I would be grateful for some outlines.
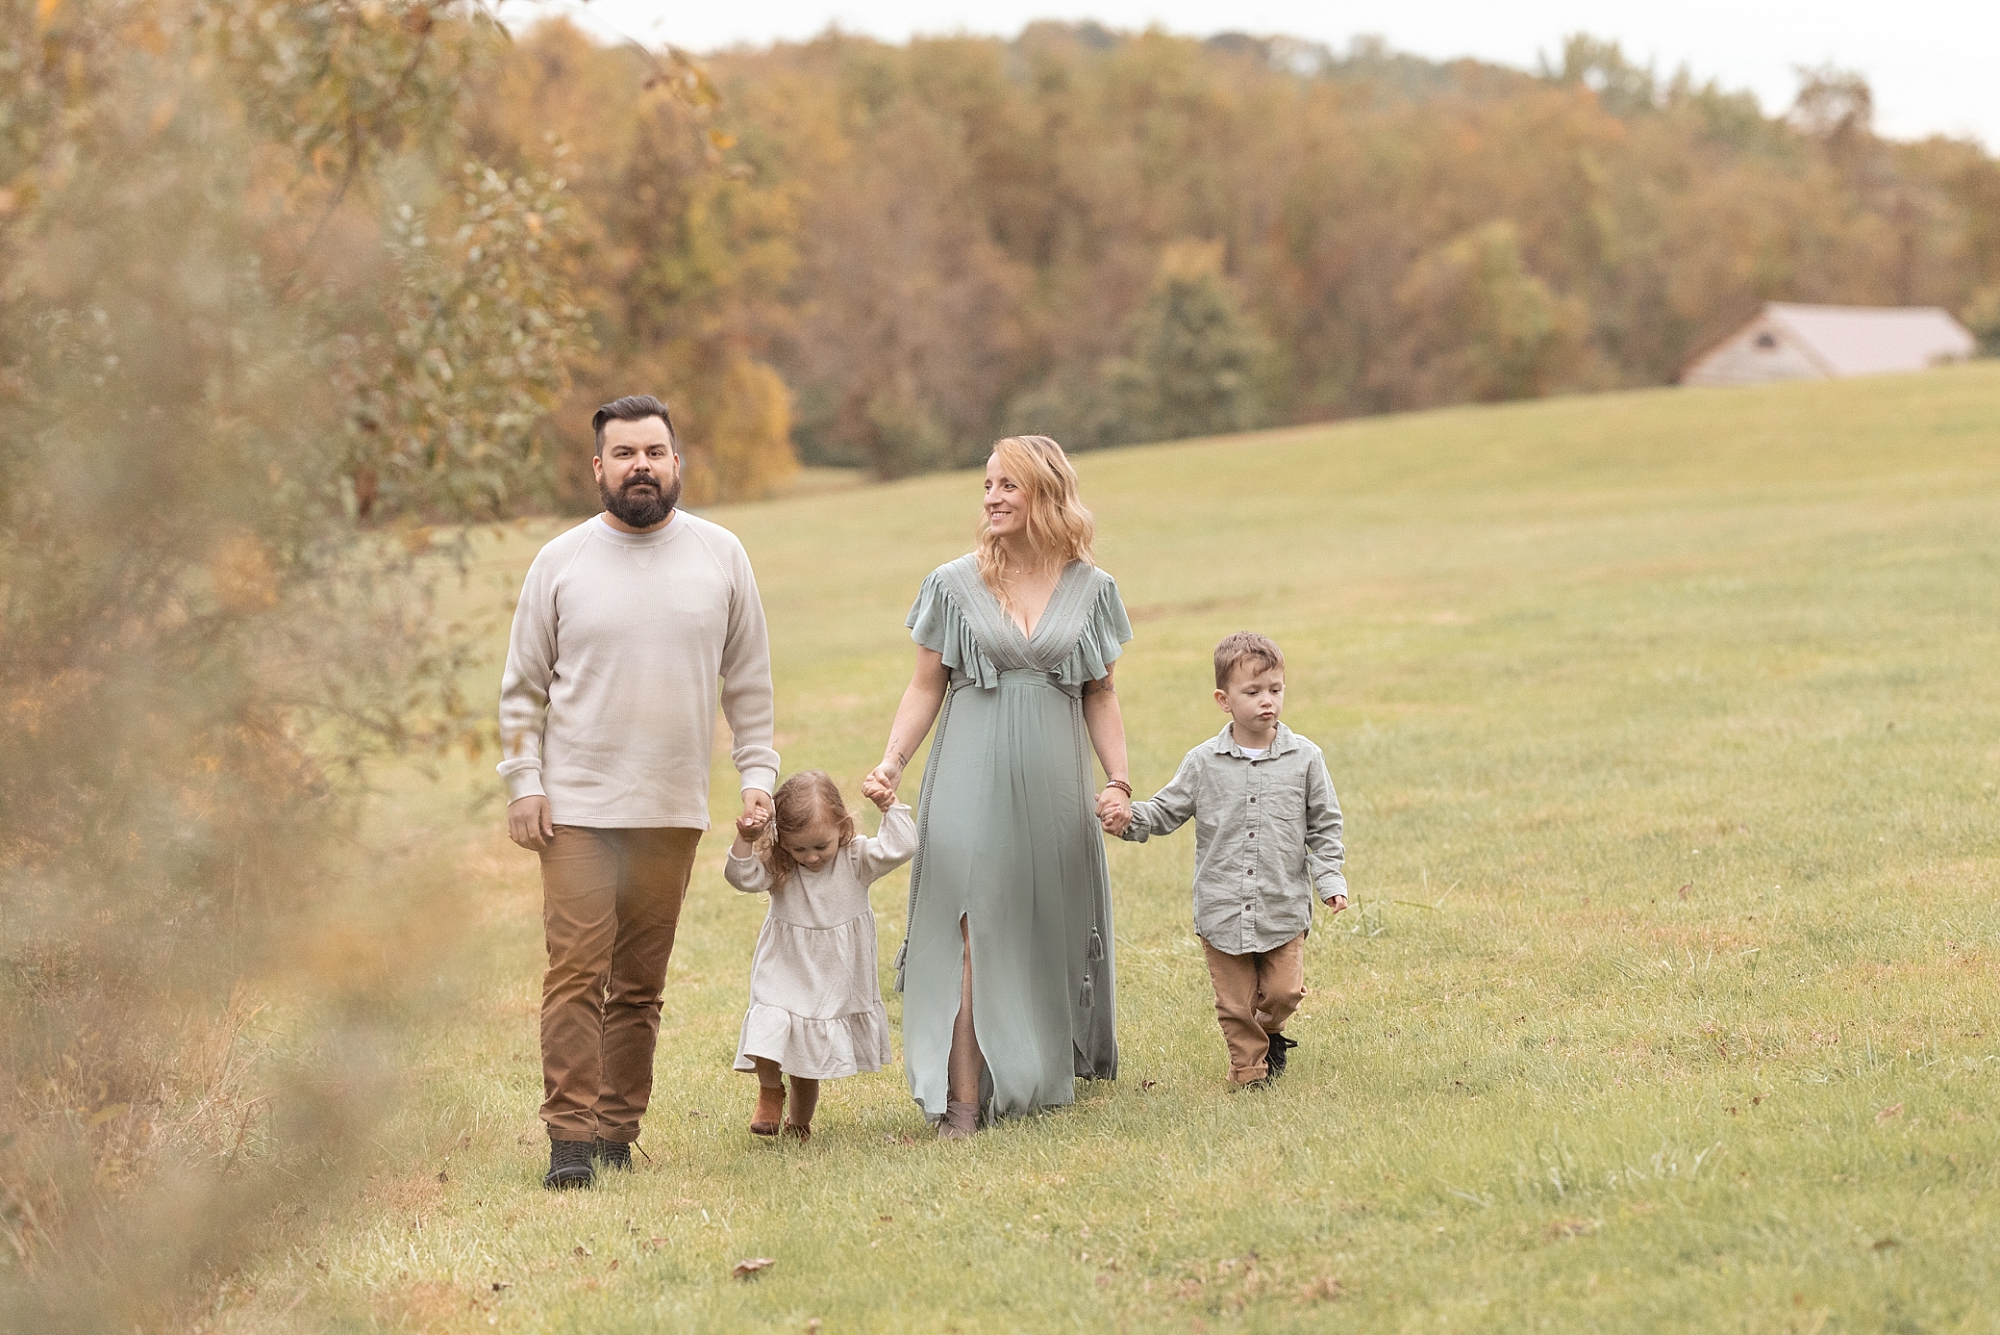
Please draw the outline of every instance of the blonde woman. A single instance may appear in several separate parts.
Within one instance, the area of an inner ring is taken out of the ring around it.
[[[919,844],[911,876],[911,904],[897,983],[904,992],[904,1061],[914,1097],[945,1139],[970,1136],[980,1122],[1074,1102],[1076,1077],[1114,1079],[1117,1067],[1109,880],[1100,829],[1129,819],[1130,791],[1122,718],[1112,686],[1113,665],[1132,632],[1113,579],[1092,564],[1093,520],[1079,500],[1076,473],[1055,440],[1028,435],[998,441],[987,464],[977,550],[929,574],[907,619],[919,656],[880,763],[863,786],[872,797],[897,787],[907,762],[936,722],[919,801]],[[1092,750],[1106,774],[1101,792],[1092,779]]]

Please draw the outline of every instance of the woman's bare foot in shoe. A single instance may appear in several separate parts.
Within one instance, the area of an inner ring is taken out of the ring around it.
[[[977,1130],[979,1108],[977,1103],[952,1100],[947,1102],[947,1111],[938,1123],[937,1136],[939,1140],[961,1140],[971,1138]]]
[[[760,1082],[757,1103],[749,1128],[753,1135],[769,1137],[778,1135],[785,1102],[785,1087],[780,1079],[777,1083],[765,1084]]]

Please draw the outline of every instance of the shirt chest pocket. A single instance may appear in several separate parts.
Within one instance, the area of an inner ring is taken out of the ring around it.
[[[1274,765],[1257,766],[1250,789],[1249,813],[1255,823],[1280,834],[1302,833],[1305,827],[1306,775],[1301,771],[1289,771]]]

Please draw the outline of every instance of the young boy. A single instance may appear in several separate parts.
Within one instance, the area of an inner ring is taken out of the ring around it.
[[[1288,1051],[1298,1045],[1281,1031],[1304,997],[1303,948],[1315,891],[1335,914],[1347,907],[1341,816],[1322,752],[1278,721],[1284,698],[1284,659],[1276,644],[1265,636],[1243,631],[1226,637],[1215,649],[1215,701],[1231,720],[1216,737],[1188,752],[1173,780],[1150,800],[1132,805],[1129,825],[1111,831],[1132,842],[1170,833],[1193,817],[1197,826],[1193,914],[1214,986],[1217,1017],[1229,1050],[1230,1079],[1240,1088],[1262,1088],[1284,1073]]]

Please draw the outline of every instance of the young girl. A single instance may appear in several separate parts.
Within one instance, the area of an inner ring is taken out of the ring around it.
[[[857,837],[856,825],[832,779],[821,771],[804,771],[783,782],[775,795],[773,819],[741,818],[725,869],[725,880],[744,893],[770,893],[771,905],[753,955],[750,1000],[733,1069],[757,1073],[760,1093],[749,1129],[758,1136],[776,1136],[785,1106],[784,1075],[793,1077],[784,1131],[802,1141],[808,1138],[821,1080],[877,1070],[890,1059],[887,1019],[878,981],[876,926],[868,901],[868,885],[912,857],[918,840],[910,809],[885,788],[870,796],[884,813],[877,838]]]

